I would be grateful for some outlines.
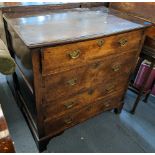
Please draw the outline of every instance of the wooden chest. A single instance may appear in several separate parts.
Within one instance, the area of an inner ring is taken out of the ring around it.
[[[21,107],[27,119],[34,137],[41,151],[49,139],[54,136],[73,126],[86,120],[104,111],[115,109],[115,111],[120,111],[123,105],[123,98],[128,85],[129,77],[135,66],[144,38],[144,31],[147,26],[141,20],[137,21],[121,14],[112,12],[104,7],[100,7],[89,9],[87,8],[63,10],[55,12],[43,12],[31,15],[22,14],[5,14],[4,16],[7,35],[10,50],[17,64],[17,68],[14,77],[14,82],[17,94],[17,98],[22,101]]]

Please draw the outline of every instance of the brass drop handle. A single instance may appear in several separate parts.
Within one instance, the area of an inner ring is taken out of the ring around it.
[[[74,51],[69,52],[69,56],[71,59],[75,59],[79,57],[80,55],[80,50],[78,49],[76,50],[72,50]]]
[[[72,102],[65,103],[64,105],[66,109],[69,109],[75,106],[75,104],[76,106],[75,101],[70,101]]]
[[[69,125],[70,124],[72,123],[72,119],[70,118],[68,118],[64,120],[65,124]]]
[[[113,65],[112,68],[113,71],[116,72],[120,70],[121,66],[120,64],[116,64],[118,65]]]
[[[119,40],[120,47],[121,45],[122,47],[126,45],[128,42],[128,40],[126,39],[123,39]]]
[[[114,84],[111,84],[107,86],[105,90],[108,92],[114,91],[112,90],[116,87],[115,86]]]
[[[101,47],[104,45],[104,40],[102,39],[98,40],[97,39],[97,44],[100,48]]]
[[[99,101],[99,104],[103,104],[104,107],[107,108],[110,106],[110,102],[108,101],[105,102],[105,101],[104,101],[100,103]]]
[[[105,107],[109,107],[110,105],[111,104],[107,103],[106,102]]]
[[[67,83],[68,85],[72,86],[76,85],[77,81],[77,79],[70,79],[72,80],[68,80]]]

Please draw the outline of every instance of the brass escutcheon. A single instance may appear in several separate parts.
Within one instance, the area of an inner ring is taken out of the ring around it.
[[[94,90],[91,88],[88,89],[88,94],[91,95],[93,94]]]
[[[88,105],[90,106],[87,106],[86,110],[89,111],[92,109],[92,105]]]
[[[115,65],[113,65],[112,68],[114,72],[116,72],[120,70],[121,65],[119,64]]]
[[[72,80],[68,80],[67,83],[68,84],[71,86],[73,86],[77,83],[77,79],[70,79]]]
[[[92,66],[95,70],[100,64],[99,62],[96,62],[92,64]]]
[[[69,52],[69,56],[71,59],[75,59],[79,57],[80,55],[80,50],[78,49],[76,50],[72,50],[74,51]]]
[[[125,46],[128,42],[128,40],[126,39],[123,39],[119,40],[120,47],[121,46]]]
[[[102,39],[101,39],[97,41],[97,45],[100,47],[102,47],[103,46],[105,41]]]

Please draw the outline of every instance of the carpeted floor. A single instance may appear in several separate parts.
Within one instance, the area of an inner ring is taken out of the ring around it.
[[[150,97],[147,104],[141,101],[134,116],[123,110],[119,116],[111,112],[105,112],[83,123],[72,128],[67,130],[61,135],[52,139],[48,145],[46,152],[60,152],[64,153],[69,152],[76,152],[74,153],[87,152],[97,153],[104,152],[139,152],[155,152],[155,97]],[[2,106],[9,128],[13,140],[14,140],[16,152],[38,152],[37,148],[30,131],[24,119],[24,118],[16,104],[14,99],[3,75],[0,75],[0,103]],[[132,92],[128,91],[126,95],[124,109],[130,109],[135,98],[135,96]]]

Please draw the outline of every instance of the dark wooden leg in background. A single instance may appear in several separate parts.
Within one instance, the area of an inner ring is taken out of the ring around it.
[[[143,93],[143,90],[142,87],[137,97],[133,107],[131,111],[129,112],[132,114],[134,114],[139,102],[141,98]]]
[[[150,69],[146,75],[143,83],[142,82],[142,87],[141,87],[135,102],[133,107],[131,111],[129,112],[132,114],[134,114],[140,100],[143,94],[143,93],[145,86],[146,82],[147,84],[148,79],[153,68],[154,64],[155,63],[151,62]]]
[[[150,91],[149,94],[148,92],[144,99],[145,100],[143,100],[146,104],[150,95]]]

